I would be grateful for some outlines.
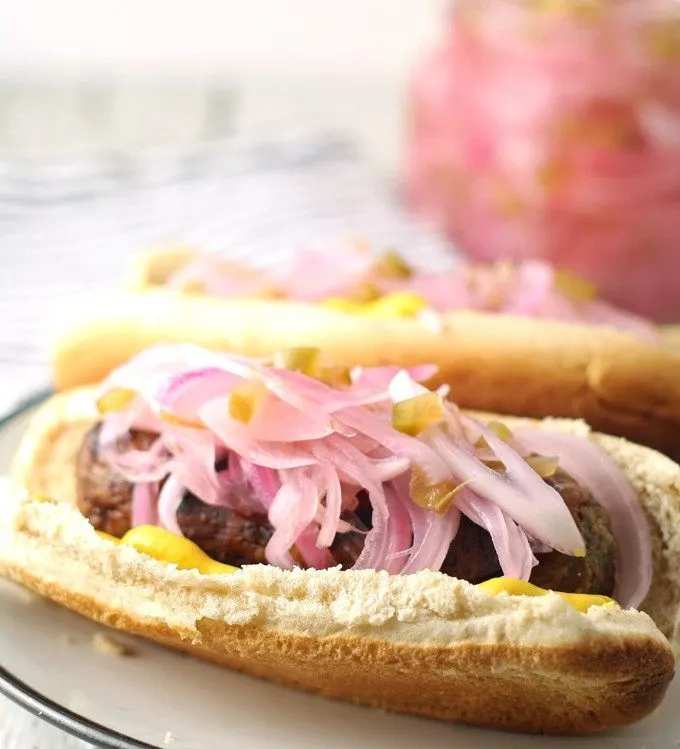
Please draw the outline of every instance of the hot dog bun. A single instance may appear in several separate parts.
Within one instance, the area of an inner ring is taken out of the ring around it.
[[[41,503],[9,492],[0,503],[0,573],[97,621],[138,634],[226,666],[316,692],[395,711],[516,730],[557,733],[586,733],[636,721],[658,704],[673,673],[673,659],[668,644],[645,613],[594,606],[581,615],[553,594],[542,598],[485,595],[467,583],[436,573],[396,576],[370,571],[285,571],[263,566],[248,567],[233,576],[205,577],[163,564],[132,550],[102,540],[72,505],[75,492],[75,453],[86,430],[95,421],[94,391],[86,389],[55,396],[40,409],[25,437],[14,465],[14,481],[33,492],[58,498],[61,504]],[[652,522],[655,574],[652,590],[642,606],[671,640],[678,642],[680,546],[680,468],[668,459],[648,449],[611,437],[590,433],[629,475]],[[546,421],[550,428],[588,436],[589,430],[582,422]],[[527,420],[503,419],[512,426]]]
[[[96,621],[240,671],[332,697],[405,713],[515,730],[554,733],[586,733],[631,723],[657,707],[673,674],[674,663],[668,644],[644,613],[591,606],[587,614],[578,613],[554,594],[543,598],[487,596],[468,584],[433,572],[401,577],[374,572],[284,571],[264,566],[248,567],[234,575],[202,577],[194,571],[181,571],[98,537],[87,521],[68,505],[39,503],[7,493],[0,502],[0,573]]]
[[[190,263],[206,255],[201,250],[179,243],[168,243],[149,248],[133,256],[126,266],[124,286],[129,291],[143,291],[164,286],[173,274]],[[660,344],[670,352],[680,355],[680,324],[667,324],[659,326]]]
[[[680,460],[680,357],[646,344],[616,330],[510,316],[465,312],[443,314],[438,325],[415,319],[369,319],[303,303],[253,300],[232,300],[179,294],[159,289],[151,291],[119,293],[87,303],[88,314],[68,324],[54,348],[54,381],[59,391],[99,381],[114,368],[154,343],[192,341],[207,348],[230,351],[256,357],[269,355],[282,348],[305,345],[322,348],[329,363],[373,365],[392,363],[407,366],[431,361],[440,367],[436,384],[449,383],[454,399],[464,407],[539,418],[550,416],[586,419],[595,429],[643,443]]]

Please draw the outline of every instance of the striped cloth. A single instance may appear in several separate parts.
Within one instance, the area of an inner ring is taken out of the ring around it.
[[[0,414],[8,411],[34,390],[49,384],[48,347],[62,316],[72,314],[82,303],[82,296],[121,283],[124,262],[143,245],[177,240],[259,265],[283,263],[300,247],[328,248],[344,238],[360,236],[376,247],[396,247],[425,266],[436,268],[452,263],[452,254],[443,241],[408,216],[397,199],[366,166],[353,147],[343,139],[319,136],[248,144],[236,141],[202,147],[191,152],[139,157],[104,155],[84,163],[35,166],[0,164],[0,322]]]

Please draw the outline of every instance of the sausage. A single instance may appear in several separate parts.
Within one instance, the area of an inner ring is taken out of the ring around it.
[[[538,563],[532,570],[529,581],[538,586],[566,592],[601,594],[611,596],[614,590],[616,566],[616,545],[608,518],[603,508],[595,501],[590,493],[582,487],[565,471],[558,469],[553,476],[544,480],[561,495],[584,539],[586,550],[585,557],[570,556],[555,551],[535,555]],[[458,531],[441,568],[443,573],[476,583],[502,575],[497,555],[489,534],[479,526],[463,517]]]
[[[616,565],[616,546],[607,515],[591,494],[559,468],[552,477],[545,479],[563,498],[584,538],[587,553],[585,557],[574,557],[555,552],[536,555],[539,563],[532,571],[530,581],[539,586],[567,592],[583,592],[611,595],[614,588]],[[178,507],[177,520],[183,533],[217,561],[235,565],[265,563],[264,549],[274,531],[265,513],[245,515],[225,507],[208,505],[188,492]],[[96,528],[120,537],[130,528],[132,486],[101,459],[98,453],[99,426],[95,426],[85,437],[77,458],[78,507]],[[458,531],[441,567],[442,573],[477,583],[503,574],[488,531],[462,516]],[[366,492],[358,492],[356,508],[342,517],[358,531],[337,534],[330,548],[331,560],[345,568],[353,566],[363,547],[366,532],[371,526],[371,509]],[[131,439],[135,449],[148,449],[155,436],[142,433],[132,433]]]
[[[606,512],[594,499],[590,493],[582,487],[568,474],[559,468],[553,476],[545,480],[554,487],[563,498],[584,538],[586,553],[584,557],[568,556],[555,551],[536,555],[539,563],[532,571],[530,581],[540,587],[549,588],[565,592],[601,594],[611,596],[613,592],[615,583],[617,547]]]
[[[236,566],[247,564],[266,563],[264,550],[274,530],[265,514],[256,514],[245,516],[222,506],[209,505],[187,492],[178,507],[177,520],[183,534],[195,543],[212,558],[219,562]]]

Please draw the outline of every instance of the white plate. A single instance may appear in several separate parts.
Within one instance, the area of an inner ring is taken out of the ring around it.
[[[677,749],[680,745],[680,679],[675,681],[663,705],[654,715],[627,729],[597,737],[575,738],[527,737],[399,716],[316,697],[221,669],[117,633],[113,637],[134,649],[135,656],[127,658],[105,654],[93,648],[93,638],[103,628],[0,580],[0,690],[24,706],[74,734],[99,745],[119,749],[134,747],[185,749],[253,749],[370,748],[487,749],[589,749],[593,747],[613,749]],[[0,426],[0,471],[5,472],[31,412],[25,410]]]

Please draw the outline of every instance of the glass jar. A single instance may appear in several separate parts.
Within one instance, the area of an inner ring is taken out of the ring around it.
[[[680,2],[676,0],[456,0],[446,40],[419,70],[413,87],[408,176],[409,196],[414,206],[434,219],[464,252],[479,260],[541,258],[572,270],[595,282],[604,298],[662,322],[680,319]]]

